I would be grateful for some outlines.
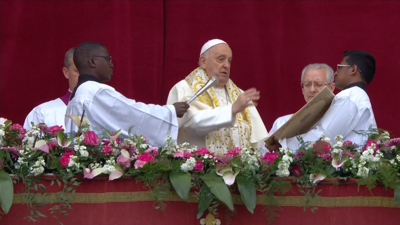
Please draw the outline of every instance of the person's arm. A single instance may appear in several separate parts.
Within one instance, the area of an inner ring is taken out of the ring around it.
[[[42,123],[44,122],[42,113],[39,111],[41,110],[37,108],[39,107],[35,107],[27,116],[24,123],[23,127],[27,130],[31,130],[32,128],[31,122],[36,125],[37,124]]]
[[[177,138],[178,128],[177,117],[174,106],[170,105],[162,106],[150,104],[145,104],[125,97],[117,91],[110,89],[100,89],[94,96],[92,102],[85,104],[85,108],[88,109],[88,118],[94,127],[100,127],[108,130],[112,132],[122,129],[123,136],[128,136],[128,131],[131,127],[131,134],[139,134],[143,135],[148,139],[150,144],[154,146],[164,146],[166,135],[171,135],[175,141]]]
[[[304,141],[315,141],[320,138],[322,134],[329,138],[333,141],[336,135],[341,135],[344,137],[350,133],[354,129],[358,122],[360,117],[358,108],[355,102],[353,102],[348,96],[344,96],[346,97],[335,98],[333,102],[330,107],[325,114],[310,131],[305,134],[301,135]],[[280,140],[281,147],[287,147],[292,150],[296,150],[299,148],[300,144],[296,137]]]

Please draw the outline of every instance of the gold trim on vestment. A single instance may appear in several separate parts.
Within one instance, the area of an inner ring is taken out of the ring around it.
[[[234,143],[232,136],[232,130],[229,128],[223,128],[209,133],[205,135],[205,142],[208,149],[219,155],[223,154],[234,147],[238,147],[245,148],[251,143],[251,121],[249,113],[247,109],[246,109],[241,112],[236,114],[237,124],[236,129],[239,129],[240,143]],[[200,68],[197,68],[189,74],[185,79],[191,89],[195,93],[210,79],[204,70]],[[210,87],[207,91],[201,94],[198,98],[199,102],[205,104],[210,107],[215,108],[219,107],[220,105],[215,95],[214,88]],[[229,79],[225,86],[227,94],[232,104],[235,102],[241,93],[241,90]],[[230,135],[230,140],[229,142],[227,136],[228,132]]]
[[[325,207],[372,207],[395,208],[400,208],[400,204],[396,205],[395,206],[393,197],[372,196],[355,196],[351,197],[319,197],[311,201],[310,206]],[[96,193],[80,193],[70,194],[70,203],[90,203],[94,204],[103,203],[134,202],[139,202],[154,201],[154,197],[151,191],[140,191],[136,192],[118,192]],[[282,206],[305,206],[304,197],[302,196],[275,196],[279,205]],[[172,192],[163,196],[164,201],[185,202],[176,193]],[[24,194],[14,194],[13,204],[24,204]],[[233,204],[244,205],[240,195],[232,195]],[[257,195],[257,204],[262,206],[266,196],[261,195]],[[195,194],[191,193],[188,201],[192,203],[197,203],[199,202]],[[48,199],[57,202],[55,193],[48,193]]]

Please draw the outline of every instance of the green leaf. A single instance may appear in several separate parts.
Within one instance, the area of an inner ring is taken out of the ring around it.
[[[256,189],[253,183],[249,181],[246,177],[240,174],[236,177],[236,182],[237,182],[240,194],[242,199],[245,204],[247,209],[248,209],[253,215],[256,204]]]
[[[394,192],[394,201],[395,205],[398,204],[400,204],[400,184],[397,184],[397,185]]]
[[[199,202],[198,209],[197,219],[201,219],[200,218],[204,213],[204,211],[208,208],[212,201],[214,197],[214,196],[211,192],[209,187],[206,185],[202,185],[201,189],[200,190]]]
[[[188,202],[189,198],[189,194],[191,186],[191,177],[189,173],[171,173],[170,176],[170,180],[172,185],[179,196],[184,200]]]
[[[221,201],[226,204],[231,211],[235,210],[234,209],[231,194],[227,186],[221,177],[217,176],[213,173],[211,174],[207,174],[200,177],[206,184],[210,189],[213,194]]]
[[[233,166],[240,167],[241,166],[241,162],[240,157],[234,157],[231,162]]]
[[[9,174],[3,170],[1,171],[0,172],[0,203],[3,209],[3,210],[6,214],[8,213],[13,201],[13,185],[12,180]]]

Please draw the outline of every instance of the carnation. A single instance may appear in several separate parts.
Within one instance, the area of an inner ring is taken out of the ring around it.
[[[260,160],[269,164],[273,164],[275,159],[279,157],[279,154],[275,152],[267,152]]]
[[[204,155],[205,154],[210,154],[209,150],[208,149],[203,147],[203,148],[197,150],[194,152],[200,156]]]

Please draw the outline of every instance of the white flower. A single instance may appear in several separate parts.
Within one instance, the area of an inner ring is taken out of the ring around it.
[[[182,164],[180,168],[181,168],[181,170],[185,172],[192,171],[196,163],[196,160],[192,157],[190,157],[186,162]]]
[[[141,143],[140,148],[145,149],[149,146],[146,144],[142,144]]]
[[[79,150],[81,157],[88,157],[89,155],[88,151],[84,150]]]
[[[357,176],[362,177],[367,177],[369,172],[369,169],[365,167],[360,167],[357,173]]]
[[[335,139],[337,142],[341,142],[343,140],[343,136],[341,135],[337,135],[335,138]]]
[[[397,161],[399,161],[400,163],[400,155],[397,155],[396,157]]]
[[[34,174],[34,176],[36,176],[42,174],[44,172],[44,168],[45,162],[42,156],[40,156],[33,166],[30,168],[30,172]]]

